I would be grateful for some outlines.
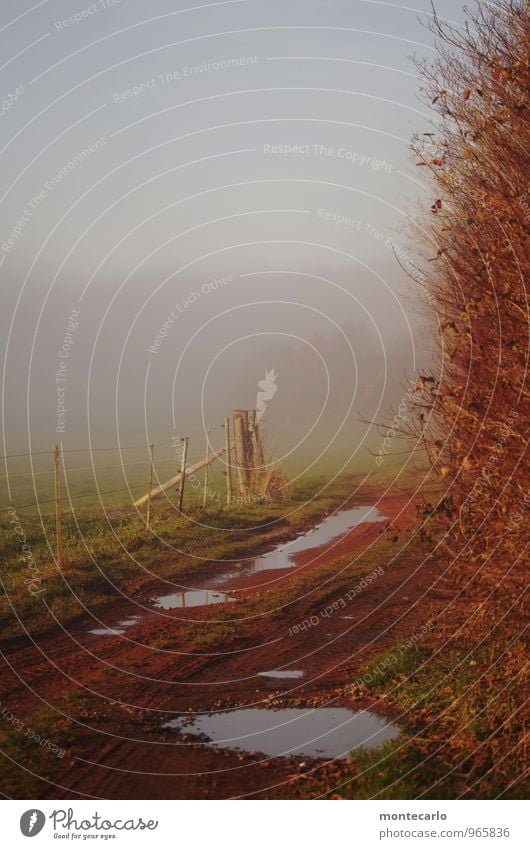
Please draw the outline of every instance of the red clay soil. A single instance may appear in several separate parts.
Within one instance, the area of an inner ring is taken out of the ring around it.
[[[237,603],[168,611],[153,609],[148,599],[168,592],[167,586],[145,587],[141,601],[149,611],[135,607],[135,600],[120,599],[113,608],[105,608],[105,621],[110,627],[141,612],[142,616],[121,635],[97,636],[88,632],[97,625],[86,619],[35,640],[12,640],[2,664],[2,703],[22,719],[44,703],[63,710],[68,718],[60,724],[58,744],[67,749],[65,758],[54,758],[52,780],[39,780],[34,793],[39,798],[286,798],[295,796],[305,773],[320,772],[334,782],[347,767],[348,761],[329,762],[301,757],[266,758],[263,754],[213,748],[205,741],[161,726],[174,714],[190,714],[242,707],[305,707],[314,705],[359,708],[365,705],[345,694],[345,688],[362,673],[370,659],[421,629],[428,617],[440,568],[433,561],[407,555],[407,533],[400,533],[396,559],[382,564],[384,572],[329,616],[320,613],[373,569],[384,523],[363,523],[332,544],[298,554],[295,568],[265,572],[230,582],[230,591],[237,590]],[[405,493],[365,487],[361,504],[375,504],[402,531],[413,524],[416,508]],[[263,678],[257,673],[281,667],[304,670],[302,679]],[[297,581],[313,576],[314,582],[292,592]],[[65,695],[74,691],[78,698],[65,701]],[[227,612],[241,617],[227,622]],[[378,713],[389,709],[377,703]],[[213,634],[202,647],[202,637]],[[283,593],[289,604],[278,602]]]

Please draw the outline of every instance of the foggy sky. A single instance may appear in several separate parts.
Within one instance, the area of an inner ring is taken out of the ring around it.
[[[431,38],[410,8],[364,0],[249,0],[191,5],[187,2],[22,2],[2,2],[2,197],[1,242],[4,452],[47,449],[59,439],[64,447],[157,441],[219,425],[234,407],[255,407],[257,384],[269,369],[275,369],[278,389],[267,413],[267,426],[282,456],[313,456],[329,443],[345,453],[367,434],[358,417],[373,418],[403,396],[402,380],[428,361],[419,292],[397,265],[390,242],[414,259],[413,222],[429,195],[408,148],[413,133],[426,131],[431,117],[418,99],[418,84],[409,54],[431,55]],[[438,3],[440,14],[461,21],[460,2]],[[66,409],[58,426],[58,396]]]

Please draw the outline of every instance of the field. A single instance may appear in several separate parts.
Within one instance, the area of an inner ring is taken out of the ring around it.
[[[222,798],[237,796],[312,798],[323,795],[386,798],[520,796],[521,785],[505,790],[505,771],[476,756],[494,734],[502,746],[514,730],[518,682],[512,682],[513,700],[496,701],[489,672],[506,647],[472,645],[457,624],[469,618],[470,608],[447,574],[447,566],[417,534],[413,475],[402,488],[366,483],[357,490],[358,479],[346,476],[327,485],[323,478],[299,482],[287,499],[206,510],[192,504],[183,517],[165,502],[156,503],[150,535],[142,517],[129,509],[83,510],[64,518],[64,573],[58,574],[41,528],[53,545],[53,516],[26,510],[20,522],[31,551],[36,593],[28,592],[28,560],[20,560],[20,540],[6,519],[2,526],[4,599],[3,638],[5,649],[0,737],[5,760],[3,793],[16,797],[145,797],[146,785],[151,798]],[[270,758],[233,749],[212,749],[195,737],[162,728],[172,716],[258,705],[280,708],[332,706],[374,710],[399,728],[399,737],[378,749],[358,749],[346,760]],[[296,568],[250,576],[241,568],[248,559],[317,525],[331,512],[374,503],[389,520],[361,524],[332,543],[296,556]],[[161,611],[153,608],[152,599],[181,587],[197,586],[228,562],[242,573],[230,581],[231,602],[217,606]],[[259,676],[265,669],[295,666],[304,667],[303,681],[280,681]],[[124,618],[133,624],[123,633],[105,634]],[[486,680],[490,697],[488,705],[482,702]],[[449,635],[444,624],[450,616],[455,624]]]

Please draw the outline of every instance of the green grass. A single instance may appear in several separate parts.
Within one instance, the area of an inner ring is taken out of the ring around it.
[[[520,681],[508,689],[502,671],[495,680],[487,678],[492,660],[491,647],[468,657],[469,645],[452,646],[436,651],[431,644],[427,647],[418,645],[401,652],[399,644],[377,657],[363,673],[361,690],[357,683],[347,689],[363,697],[386,702],[397,715],[404,714],[401,723],[403,734],[397,740],[375,750],[356,750],[352,755],[352,767],[337,781],[338,787],[324,776],[317,781],[308,781],[301,794],[309,798],[328,792],[342,798],[369,799],[440,799],[469,798],[496,799],[500,794],[507,799],[526,799],[528,789],[523,781],[506,790],[513,776],[509,763],[503,764],[504,756],[520,738],[522,718],[512,714],[521,703]],[[520,663],[524,663],[524,650],[521,646]]]
[[[384,702],[396,717],[403,713],[401,738],[375,750],[355,750],[348,765],[337,765],[293,787],[292,795],[310,799],[327,793],[339,798],[372,799],[397,799],[496,798],[511,783],[510,762],[502,759],[521,735],[520,719],[511,715],[520,703],[520,680],[508,687],[502,641],[467,656],[471,646],[463,638],[441,646],[435,631],[403,650],[401,642],[378,656],[345,686],[345,696]],[[225,651],[246,637],[245,617],[260,613],[263,621],[279,618],[273,607],[293,604],[307,591],[315,612],[351,588],[354,576],[368,573],[380,565],[390,569],[399,547],[388,533],[351,563],[349,557],[338,558],[317,570],[303,573],[267,593],[268,613],[263,614],[259,598],[250,597],[234,611],[220,611],[217,622],[174,624],[155,638],[151,648],[162,650]],[[351,489],[351,481],[338,481],[328,493],[306,503],[319,481],[305,482],[287,503],[253,505],[211,515],[212,529],[205,531],[161,508],[154,518],[166,538],[212,557],[239,556],[252,547],[268,547],[272,541],[301,529],[341,502]],[[20,763],[39,775],[53,778],[58,758],[3,720],[0,724],[0,747],[11,760],[4,761],[7,792],[20,798],[39,797],[39,782],[15,765]],[[158,574],[172,578],[198,568],[189,557],[169,559],[155,539],[149,539],[141,522],[121,510],[111,516],[122,537]],[[106,527],[96,513],[83,515],[83,528],[107,573],[128,585],[143,579],[131,560],[115,554]],[[95,570],[88,567],[71,528],[67,537],[68,575],[78,590],[85,588],[92,609],[107,600],[104,578]],[[24,718],[25,725],[68,751],[76,731],[72,724],[44,708]],[[80,614],[51,565],[45,595],[66,620]],[[47,624],[41,608],[36,607],[32,621],[27,591],[23,584],[24,569],[12,572],[13,596],[35,629]],[[64,695],[64,711],[74,719],[92,715],[93,705],[85,693],[73,691]],[[33,516],[28,526],[28,538],[40,552],[39,521]],[[398,556],[421,561],[426,548],[417,542]],[[523,670],[525,661],[524,648],[511,651],[510,667]],[[285,514],[287,506],[295,511],[291,518],[270,529],[266,523]],[[525,786],[514,785],[503,798],[525,798]],[[112,682],[112,671],[103,669],[93,683]],[[114,663],[125,670],[130,662],[125,651]],[[5,545],[12,557],[17,551],[9,532]],[[235,531],[229,540],[223,524]],[[249,527],[258,526],[249,538]]]
[[[63,519],[64,570],[60,575],[54,561],[55,525],[53,516],[40,517],[33,511],[18,512],[19,536],[15,533],[8,514],[3,514],[0,521],[0,548],[2,555],[3,606],[6,610],[1,634],[4,638],[18,635],[22,629],[16,620],[17,614],[31,633],[35,634],[55,625],[46,607],[64,624],[84,613],[75,595],[93,611],[116,597],[112,584],[131,592],[158,578],[172,580],[191,576],[208,561],[237,559],[292,536],[341,503],[351,493],[352,483],[343,477],[318,496],[314,495],[326,482],[311,478],[301,482],[289,499],[204,509],[193,505],[187,507],[187,516],[181,516],[165,502],[153,501],[152,534],[147,531],[143,517],[129,507],[114,508],[103,515],[101,510],[83,510],[75,514],[66,514]]]
[[[67,737],[68,721],[58,717],[57,713],[51,708],[44,705],[23,720],[6,712],[0,717],[0,750],[2,754],[2,792],[7,796],[13,798],[34,798],[44,789],[46,778],[52,780],[58,766],[68,758],[67,750],[69,742]]]

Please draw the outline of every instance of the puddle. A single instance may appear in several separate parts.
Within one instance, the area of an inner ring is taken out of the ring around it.
[[[208,590],[190,590],[186,591],[182,591],[163,596],[158,597],[154,600],[156,608],[161,608],[166,610],[180,608],[186,608],[232,602],[236,600],[226,593]]]
[[[237,568],[222,574],[213,580],[211,584],[218,584],[233,579],[270,570],[290,568],[295,565],[295,555],[307,550],[320,547],[344,535],[354,527],[364,522],[379,522],[389,519],[374,506],[362,506],[341,511],[327,518],[318,525],[289,543],[285,543],[262,556],[239,562]]]
[[[301,670],[270,670],[272,671],[262,672],[258,673],[259,676],[266,677],[281,679],[295,679],[303,677],[305,671]]]
[[[114,628],[108,627],[100,628],[89,630],[88,633],[102,636],[107,635],[111,636],[122,635],[125,633],[125,629],[138,623],[140,619],[139,615],[122,620],[116,624],[118,625]]]
[[[163,724],[162,728],[174,728],[189,734],[205,735],[213,746],[253,752],[259,751],[270,757],[301,755],[312,757],[345,758],[355,747],[373,748],[398,737],[400,732],[396,725],[368,710],[353,712],[347,708],[283,709],[248,708],[214,714],[197,715],[190,720],[186,717],[179,717]]]
[[[292,541],[277,547],[262,556],[238,562],[229,572],[225,572],[206,582],[211,588],[232,580],[264,571],[287,568],[295,565],[294,556],[303,551],[319,547],[341,537],[354,527],[363,522],[380,522],[388,519],[374,506],[364,506],[341,511],[327,518],[318,525]],[[205,589],[184,590],[152,599],[155,607],[166,610],[204,606],[235,601],[228,593],[205,588]],[[266,673],[272,677],[297,677],[299,676],[274,674]]]

